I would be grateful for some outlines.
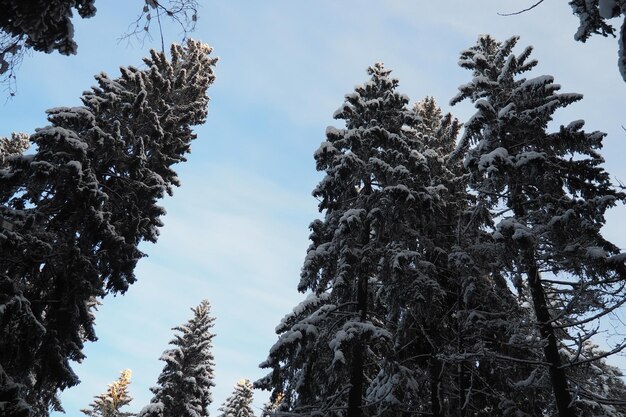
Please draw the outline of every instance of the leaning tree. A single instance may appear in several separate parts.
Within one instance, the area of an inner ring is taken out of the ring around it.
[[[0,350],[13,353],[0,356],[0,391],[9,390],[13,398],[45,415],[49,408],[60,409],[56,392],[79,383],[69,363],[83,360],[83,342],[96,340],[93,311],[98,298],[117,293],[123,294],[136,279],[133,269],[144,255],[137,246],[143,241],[156,242],[165,210],[156,203],[180,184],[172,165],[184,161],[195,135],[192,126],[204,123],[207,113],[207,89],[214,82],[213,67],[216,63],[207,44],[190,40],[184,46],[172,45],[170,59],[163,53],[152,51],[142,70],[132,67],[121,68],[121,77],[112,78],[103,73],[96,77],[98,86],[82,95],[83,106],[48,110],[50,125],[37,130],[29,139],[35,148],[34,153],[4,155],[0,171],[0,287]]]

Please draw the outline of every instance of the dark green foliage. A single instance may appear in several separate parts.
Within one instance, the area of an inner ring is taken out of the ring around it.
[[[174,348],[165,351],[161,358],[166,364],[158,378],[156,387],[150,389],[154,394],[150,404],[141,411],[139,417],[209,417],[208,407],[212,401],[210,390],[214,385],[212,343],[214,335],[210,332],[213,326],[214,318],[210,316],[210,306],[208,300],[203,300],[200,305],[192,309],[194,316],[185,324],[174,328],[178,333],[170,343]]]
[[[416,223],[422,209],[428,210],[432,197],[426,187],[428,174],[424,159],[419,153],[411,153],[412,136],[407,129],[414,128],[418,117],[406,107],[409,99],[396,92],[397,82],[380,63],[368,69],[372,79],[346,96],[345,104],[335,113],[335,118],[345,120],[345,129],[327,128],[327,139],[315,153],[317,169],[327,173],[313,193],[321,201],[319,207],[325,214],[324,221],[314,221],[311,225],[311,244],[302,270],[299,291],[311,291],[311,295],[286,318],[277,329],[280,337],[263,366],[274,370],[266,378],[257,382],[258,387],[274,390],[274,396],[285,394],[280,408],[300,413],[322,412],[326,415],[342,415],[347,407],[349,415],[366,406],[365,396],[378,396],[375,376],[384,368],[392,368],[402,379],[394,382],[399,387],[411,376],[392,358],[393,336],[387,329],[390,311],[386,304],[391,296],[402,302],[408,295],[398,283],[409,274],[434,298],[441,292],[436,284],[428,281],[417,267],[419,260]],[[425,178],[410,175],[414,170],[423,171]]]
[[[29,387],[29,403],[45,414],[48,407],[59,408],[56,396],[58,391],[77,384],[78,380],[68,362],[83,360],[83,342],[97,340],[93,328],[95,298],[111,293],[124,293],[135,280],[134,268],[143,254],[137,247],[141,241],[156,242],[164,210],[156,202],[180,183],[171,165],[184,161],[194,135],[190,126],[203,123],[207,113],[207,89],[213,81],[212,67],[217,60],[208,56],[212,49],[199,42],[189,41],[186,46],[173,45],[171,62],[163,54],[152,51],[151,57],[144,61],[148,69],[122,68],[121,78],[111,79],[105,73],[97,76],[99,86],[83,95],[83,107],[49,109],[50,126],[38,130],[30,139],[37,147],[35,154],[8,158],[0,174],[0,214],[13,225],[0,242],[0,275],[9,280],[28,302],[29,319],[45,330],[31,344],[25,339],[14,348],[30,352],[33,360],[8,375]],[[12,359],[3,355],[0,364],[5,370],[11,368]],[[4,323],[1,333],[5,335],[12,324]]]
[[[575,121],[553,133],[545,132],[555,111],[581,99],[581,95],[558,93],[559,87],[549,75],[527,79],[521,77],[538,63],[529,59],[532,48],[526,48],[519,56],[512,53],[517,37],[501,43],[488,36],[482,36],[474,47],[462,52],[460,65],[473,71],[473,81],[461,87],[453,103],[469,98],[475,105],[478,112],[465,124],[465,132],[455,153],[464,159],[464,164],[471,173],[469,185],[476,193],[479,204],[492,211],[496,222],[491,235],[504,247],[499,258],[502,274],[510,278],[532,305],[546,365],[559,415],[566,416],[577,415],[570,394],[575,389],[591,392],[595,389],[587,383],[578,384],[568,380],[567,368],[595,360],[584,354],[583,343],[596,333],[594,319],[606,314],[624,302],[624,257],[616,246],[605,240],[600,233],[606,210],[623,201],[626,196],[613,188],[608,175],[601,166],[603,160],[598,151],[605,135],[599,132],[587,133],[582,131],[583,121]],[[571,357],[562,357],[566,351],[574,352]]]

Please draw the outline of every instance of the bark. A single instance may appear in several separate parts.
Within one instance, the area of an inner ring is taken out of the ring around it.
[[[431,358],[431,361],[429,369],[430,376],[431,394],[431,410],[433,417],[443,417],[442,407],[440,399],[441,397],[440,391],[442,370],[443,369],[442,362],[433,355]]]
[[[549,363],[549,373],[559,417],[576,417],[577,414],[572,404],[572,400],[568,385],[568,381],[562,365],[554,329],[551,323],[551,317],[548,308],[544,290],[542,285],[539,271],[536,263],[533,258],[528,267],[528,283],[530,288],[531,294],[541,336],[546,342],[544,349],[545,360]]]
[[[362,417],[362,405],[364,382],[364,353],[365,347],[362,340],[357,340],[352,349],[353,358],[351,370],[350,381],[351,386],[349,391],[347,417]],[[357,296],[357,309],[360,313],[360,320],[365,321],[367,317],[367,293],[368,279],[366,275],[361,274],[358,281]]]

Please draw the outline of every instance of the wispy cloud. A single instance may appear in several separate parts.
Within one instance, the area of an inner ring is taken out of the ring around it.
[[[138,281],[124,297],[107,298],[97,317],[98,342],[87,347],[87,361],[77,369],[84,383],[63,395],[68,414],[75,415],[126,367],[134,369],[132,391],[138,409],[150,399],[149,389],[163,366],[158,358],[172,336],[171,328],[189,319],[189,308],[208,297],[217,316],[215,346],[217,381],[213,413],[242,376],[253,379],[263,374],[257,367],[275,340],[274,327],[302,298],[295,290],[308,241],[308,223],[319,215],[309,192],[321,176],[314,169],[312,153],[322,140],[326,125],[335,123],[330,116],[353,86],[366,80],[366,66],[383,60],[400,80],[400,90],[416,100],[431,94],[448,110],[447,102],[472,75],[456,66],[459,51],[472,45],[479,33],[491,33],[500,39],[521,34],[521,46],[533,44],[540,63],[537,73],[553,74],[565,90],[585,93],[585,100],[564,111],[557,122],[586,118],[588,129],[609,131],[605,153],[609,172],[626,181],[626,165],[622,164],[626,133],[622,131],[626,95],[615,64],[616,40],[596,37],[585,46],[572,40],[577,23],[565,2],[546,2],[534,12],[507,18],[496,15],[520,7],[520,2],[495,0],[418,2],[411,0],[388,2],[361,0],[297,2],[283,0],[271,2],[210,2],[201,11],[197,36],[212,44],[220,57],[207,126],[198,128],[199,137],[188,163],[178,168],[184,186],[163,203],[168,211],[159,244],[143,246],[149,257],[139,262]],[[129,48],[116,42],[136,14],[135,4],[121,0],[101,3],[97,17],[77,23],[79,55],[71,58],[39,54],[25,61],[20,77],[20,95],[0,110],[0,124],[4,135],[45,125],[44,109],[54,106],[78,104],[79,94],[93,84],[92,75],[104,70],[115,76],[118,65],[141,64],[140,57],[159,41]],[[611,213],[607,235],[626,248],[622,208]],[[450,109],[463,121],[475,111],[468,102]],[[178,39],[177,33],[166,33],[170,40]]]

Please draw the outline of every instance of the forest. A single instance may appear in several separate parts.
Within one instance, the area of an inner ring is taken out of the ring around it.
[[[626,0],[572,0],[565,4],[501,2],[492,10],[446,4],[420,7],[406,2],[347,4],[279,2],[280,11],[266,5],[218,4],[196,0],[140,0],[104,6],[92,0],[0,0],[0,81],[6,101],[0,113],[3,130],[0,134],[0,415],[20,417],[74,415],[97,417],[222,417],[325,416],[332,417],[486,416],[626,417],[626,317],[626,256],[622,220],[626,189],[621,177],[626,100]]]

